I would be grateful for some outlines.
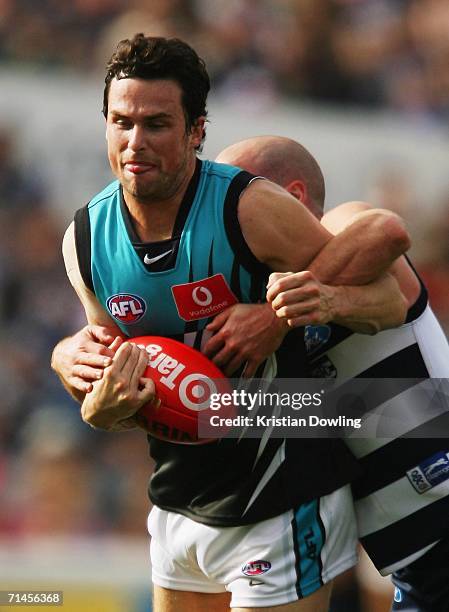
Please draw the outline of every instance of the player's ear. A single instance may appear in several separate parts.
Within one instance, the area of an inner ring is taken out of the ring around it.
[[[302,202],[305,205],[307,205],[307,187],[303,181],[297,179],[297,180],[292,181],[287,185],[283,187],[298,200]]]
[[[202,116],[197,118],[195,122],[191,127],[191,137],[194,148],[196,148],[200,146],[203,140],[204,133],[206,120],[206,117]]]

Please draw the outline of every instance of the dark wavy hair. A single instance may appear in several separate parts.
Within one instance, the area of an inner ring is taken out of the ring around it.
[[[210,80],[204,62],[188,44],[178,38],[148,37],[141,33],[137,33],[132,39],[125,39],[119,42],[115,51],[107,65],[103,98],[103,115],[107,117],[110,84],[113,78],[139,78],[148,80],[157,79],[168,79],[177,82],[182,91],[182,102],[186,123],[186,131],[196,124],[199,117],[207,116],[206,102],[208,93],[210,89]],[[205,130],[203,130],[203,142],[205,137]]]

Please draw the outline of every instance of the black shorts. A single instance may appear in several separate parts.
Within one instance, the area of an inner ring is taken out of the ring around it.
[[[392,580],[395,587],[395,595],[392,610],[406,612],[449,612],[449,534],[418,560],[406,567],[392,574]]]

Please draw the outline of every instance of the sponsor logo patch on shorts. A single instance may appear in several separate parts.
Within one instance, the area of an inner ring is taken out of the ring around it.
[[[263,574],[267,572],[271,569],[271,563],[266,560],[257,560],[248,562],[242,567],[242,571],[244,575],[251,576],[255,576]]]
[[[418,465],[407,471],[407,476],[412,485],[418,493],[423,493],[443,482],[449,479],[449,454],[441,451],[423,461]]]

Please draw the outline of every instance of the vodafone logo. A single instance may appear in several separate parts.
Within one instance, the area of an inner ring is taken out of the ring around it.
[[[140,297],[133,294],[115,294],[107,299],[106,304],[109,312],[115,319],[123,324],[128,325],[138,322],[144,315],[146,311],[146,302]]]
[[[186,321],[192,321],[207,318],[218,314],[230,306],[238,302],[237,298],[231,290],[223,274],[216,274],[212,276],[195,282],[172,286],[172,293],[180,318]]]
[[[194,288],[192,292],[192,298],[197,305],[202,306],[208,306],[211,304],[213,297],[211,292],[205,287],[200,286]]]

